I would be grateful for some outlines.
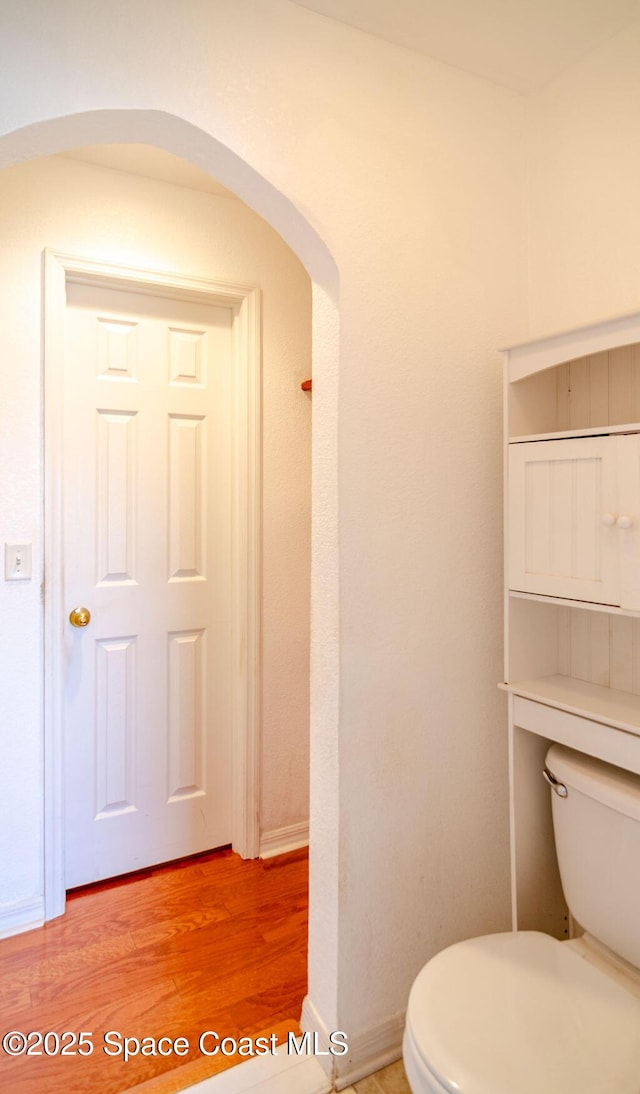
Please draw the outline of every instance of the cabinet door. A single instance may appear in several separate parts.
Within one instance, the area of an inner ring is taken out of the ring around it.
[[[616,485],[617,437],[590,437],[511,444],[509,451],[508,581],[510,589],[606,604],[619,605],[618,549],[619,531],[617,524]],[[638,497],[640,502],[640,463]]]
[[[619,554],[620,588],[620,603],[623,608],[640,612],[640,436],[636,434],[614,437],[617,451],[618,489],[618,510],[616,514],[616,525]]]

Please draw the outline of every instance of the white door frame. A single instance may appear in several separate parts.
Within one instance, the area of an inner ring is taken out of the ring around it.
[[[44,336],[43,340],[44,452],[44,816],[45,916],[47,920],[63,914],[65,905],[64,860],[63,666],[62,637],[67,606],[62,601],[62,506],[64,485],[62,474],[62,390],[64,355],[64,326],[67,281],[76,281],[197,301],[232,308],[232,704],[232,846],[244,858],[256,858],[259,848],[259,798],[261,703],[260,670],[261,628],[261,383],[260,294],[258,288],[138,268],[124,267],[48,250],[44,251]]]

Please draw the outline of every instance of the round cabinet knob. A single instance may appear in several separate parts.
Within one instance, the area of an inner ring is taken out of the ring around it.
[[[615,525],[617,520],[616,514],[610,512],[606,512],[601,517],[601,523],[607,527],[611,527]]]
[[[633,525],[633,518],[627,515],[620,515],[617,520],[617,526],[622,529],[630,529]]]
[[[79,628],[85,627],[89,624],[91,617],[90,611],[84,607],[80,607],[72,610],[69,616],[69,620],[72,625]]]

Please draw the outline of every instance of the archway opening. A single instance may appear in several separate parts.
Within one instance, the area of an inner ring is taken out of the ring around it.
[[[0,166],[7,166],[45,155],[52,155],[91,143],[149,143],[186,160],[218,179],[268,222],[298,255],[313,280],[314,340],[313,369],[315,382],[314,435],[315,465],[313,509],[315,514],[312,541],[314,584],[312,594],[314,625],[312,660],[312,725],[322,726],[322,749],[311,757],[312,808],[322,820],[317,846],[318,875],[311,879],[312,920],[310,963],[313,971],[315,945],[319,995],[331,998],[335,993],[336,968],[335,925],[324,911],[314,919],[314,892],[323,895],[337,911],[337,679],[337,467],[337,270],[325,244],[295,206],[245,162],[208,134],[175,117],[158,112],[108,111],[54,119],[12,134],[0,140]],[[37,899],[23,901],[25,916],[37,919]]]

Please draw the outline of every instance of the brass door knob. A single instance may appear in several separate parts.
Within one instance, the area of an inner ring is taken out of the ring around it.
[[[89,624],[91,617],[90,611],[86,607],[81,607],[72,610],[69,616],[69,620],[72,625],[79,628],[85,627]]]

